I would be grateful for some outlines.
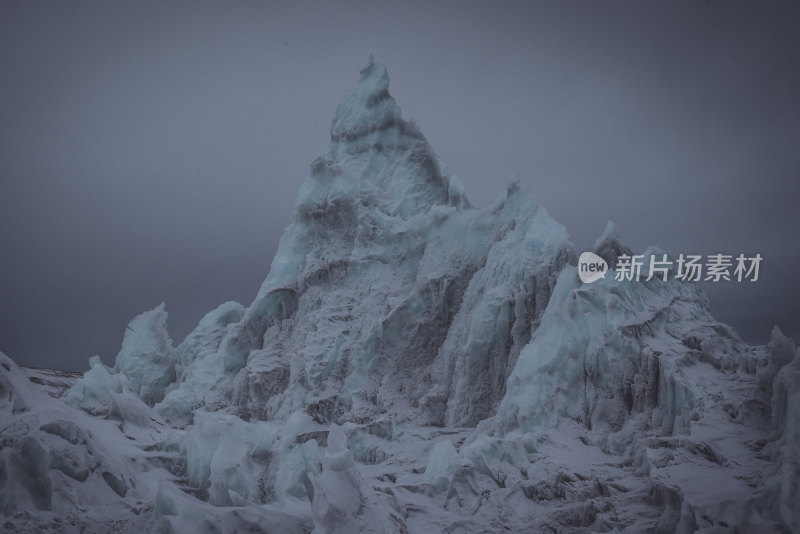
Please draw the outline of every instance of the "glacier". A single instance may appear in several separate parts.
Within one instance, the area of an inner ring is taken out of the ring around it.
[[[405,120],[389,90],[387,68],[371,59],[334,114],[327,150],[312,163],[267,276],[250,305],[229,302],[208,313],[185,339],[176,344],[169,335],[164,303],[131,319],[113,368],[93,357],[82,377],[24,369],[0,352],[0,528],[9,532],[146,532],[150,533],[307,532],[800,532],[800,352],[776,326],[765,346],[747,346],[731,328],[713,319],[706,297],[695,284],[675,279],[623,283],[610,277],[582,285],[576,271],[577,254],[565,227],[554,220],[519,181],[512,181],[489,206],[475,208],[413,122]],[[632,254],[610,222],[592,250],[612,266],[621,254]]]

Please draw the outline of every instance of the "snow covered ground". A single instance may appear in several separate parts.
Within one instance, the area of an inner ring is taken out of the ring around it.
[[[60,398],[67,390],[71,388],[78,379],[83,375],[78,372],[71,372],[34,368],[22,368],[27,375],[30,381],[42,387],[51,397]]]
[[[580,282],[575,269],[576,253],[565,231],[519,183],[511,183],[489,207],[475,209],[413,123],[405,121],[389,91],[387,69],[371,60],[333,117],[330,146],[312,165],[266,280],[250,306],[229,302],[208,313],[188,336],[177,345],[169,336],[164,304],[131,320],[113,369],[93,358],[83,377],[20,368],[4,354],[0,358],[0,528],[9,532],[343,532],[800,532],[800,362],[796,346],[776,328],[767,346],[751,347],[710,315],[705,297],[693,284],[676,280]],[[611,223],[594,247],[611,264],[628,249]]]

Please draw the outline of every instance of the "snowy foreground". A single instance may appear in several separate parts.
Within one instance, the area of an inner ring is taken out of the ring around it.
[[[582,285],[575,271],[576,253],[565,230],[516,183],[487,208],[474,209],[413,123],[404,121],[389,91],[386,68],[371,61],[335,113],[327,152],[314,161],[267,277],[250,306],[227,302],[205,316],[193,332],[177,345],[169,338],[164,305],[132,319],[113,369],[94,358],[82,378],[23,369],[0,353],[0,530],[12,532],[119,532],[146,533],[313,532],[800,532],[800,360],[794,343],[775,329],[766,347],[751,347],[710,315],[705,297],[693,284],[680,281],[617,282],[612,277]],[[594,250],[612,264],[626,249],[610,223]]]

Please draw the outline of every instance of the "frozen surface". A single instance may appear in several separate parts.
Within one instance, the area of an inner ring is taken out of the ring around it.
[[[167,386],[175,381],[175,356],[171,339],[167,331],[167,320],[168,316],[163,303],[155,309],[142,313],[131,320],[125,331],[121,349],[117,357],[115,368],[127,377],[131,386],[141,399],[150,405],[163,399]]]
[[[66,391],[70,389],[79,378],[81,378],[81,373],[77,372],[69,372],[35,368],[23,368],[31,382],[41,386],[51,397],[60,398]]]
[[[0,529],[11,532],[316,532],[800,532],[800,362],[797,347],[776,328],[765,347],[749,347],[710,315],[704,295],[694,285],[678,281],[618,282],[611,277],[582,286],[575,269],[576,254],[566,232],[517,181],[509,184],[489,207],[475,209],[414,124],[405,120],[389,91],[386,68],[371,60],[333,117],[330,146],[311,165],[269,273],[249,306],[229,302],[208,313],[185,339],[177,344],[169,337],[165,305],[136,316],[127,327],[114,368],[94,357],[81,378],[42,370],[23,370],[3,354],[0,361]],[[593,250],[613,266],[620,255],[632,253],[610,222]]]

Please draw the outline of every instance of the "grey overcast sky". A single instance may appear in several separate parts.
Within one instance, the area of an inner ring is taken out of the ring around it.
[[[800,293],[797,282],[800,175],[800,9],[797,2],[592,2],[164,2],[4,1],[0,5],[0,349],[23,365],[82,370],[93,353],[112,365],[129,318],[166,301],[173,340],[180,341],[205,313],[228,299],[249,304],[267,272],[282,231],[291,219],[294,196],[312,161],[327,145],[331,115],[371,53],[390,70],[392,92],[407,118],[414,118],[451,172],[461,178],[472,202],[480,207],[496,197],[516,171],[556,219],[566,225],[578,249],[589,249],[609,218],[617,223],[627,243],[640,252],[652,243],[674,253],[761,253],[765,258],[759,282],[706,284],[714,313],[752,343],[765,342],[773,324],[800,339]]]

